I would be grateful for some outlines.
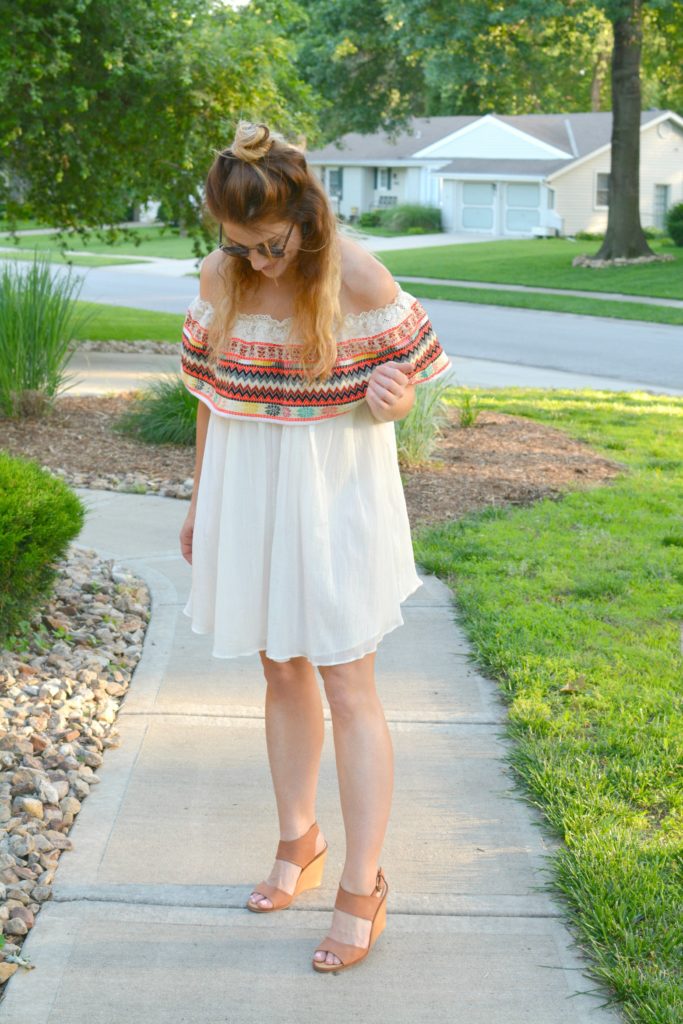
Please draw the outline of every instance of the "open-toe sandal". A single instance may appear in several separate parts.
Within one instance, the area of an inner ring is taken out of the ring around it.
[[[368,895],[350,893],[339,884],[335,908],[351,915],[362,918],[371,922],[369,939],[366,948],[341,942],[328,935],[315,952],[331,952],[337,956],[342,963],[331,964],[313,959],[312,964],[316,971],[328,973],[342,970],[357,964],[367,956],[377,938],[384,929],[386,922],[386,904],[389,888],[380,866],[377,873],[375,889]]]
[[[316,854],[315,850],[317,837],[320,831],[317,822],[315,822],[303,836],[293,840],[280,840],[275,859],[286,861],[298,866],[301,870],[294,889],[291,893],[263,881],[252,890],[269,899],[272,903],[272,907],[264,907],[249,899],[246,905],[249,910],[262,913],[284,909],[289,906],[297,895],[306,890],[318,887],[321,883],[328,846],[326,841],[322,850]]]

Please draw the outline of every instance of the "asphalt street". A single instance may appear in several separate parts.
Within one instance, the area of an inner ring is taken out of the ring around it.
[[[665,393],[683,394],[683,327],[578,315],[425,299],[424,304],[431,316],[442,345],[450,355],[479,365],[478,383],[493,386],[492,365],[508,367],[516,383],[524,387],[524,368],[529,368],[529,383],[535,383],[541,370],[588,379],[586,385],[566,382],[568,387],[607,385],[591,381],[611,381],[613,389],[641,387]],[[192,261],[163,261],[176,266],[161,274],[153,264],[122,265],[112,268],[74,268],[83,281],[80,298],[91,301],[181,314],[198,291],[198,278],[186,275],[192,268]],[[55,265],[54,272],[62,275],[66,268]],[[462,382],[477,387],[473,378]]]

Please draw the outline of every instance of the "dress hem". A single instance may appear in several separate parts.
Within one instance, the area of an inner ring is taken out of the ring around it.
[[[312,655],[302,652],[281,657],[274,657],[268,653],[267,642],[251,650],[230,654],[220,654],[212,649],[211,656],[218,659],[226,660],[258,654],[262,650],[266,650],[266,656],[275,661],[284,662],[297,657],[305,657],[316,667],[328,667],[332,665],[345,664],[356,660],[376,651],[379,644],[383,638],[405,622],[399,609],[398,619],[370,639],[358,645],[361,649],[357,651],[350,657],[342,657],[352,648],[347,648],[338,654],[320,655]],[[399,599],[399,605],[405,601],[423,585],[423,580],[418,578],[417,583]],[[191,629],[194,634],[205,636],[213,635],[213,630],[200,630],[192,624]],[[190,618],[192,614],[183,607],[183,614]]]

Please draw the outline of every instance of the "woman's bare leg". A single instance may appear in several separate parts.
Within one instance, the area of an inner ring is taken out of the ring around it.
[[[382,847],[388,822],[393,791],[393,748],[383,709],[376,691],[374,673],[375,651],[362,658],[346,664],[320,667],[331,712],[341,804],[346,836],[346,858],[340,881],[343,888],[350,892],[366,895],[373,891]],[[339,941],[365,947],[369,939],[371,922],[335,909],[329,934]],[[316,952],[314,959],[332,964],[340,962],[334,953]]]
[[[286,662],[273,661],[260,651],[267,685],[265,701],[265,716],[267,748],[279,819],[280,838],[286,840],[296,839],[305,834],[316,819],[316,795],[320,761],[324,737],[324,724],[322,702],[314,666],[304,657],[293,658]],[[266,880],[271,884],[287,891],[293,891],[300,869],[294,865],[276,859],[271,873]],[[266,909],[273,907],[270,899],[254,891],[249,899]],[[316,853],[324,848],[324,838],[321,832],[317,838]]]

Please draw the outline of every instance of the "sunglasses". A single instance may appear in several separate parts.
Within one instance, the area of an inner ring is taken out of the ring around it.
[[[235,244],[222,244],[222,224],[219,225],[219,233],[218,248],[228,255],[248,259],[251,251],[256,250],[258,254],[268,258],[281,258],[285,256],[286,247],[294,227],[294,223],[292,223],[282,243],[269,245],[266,243],[260,243],[255,246],[251,247]]]

